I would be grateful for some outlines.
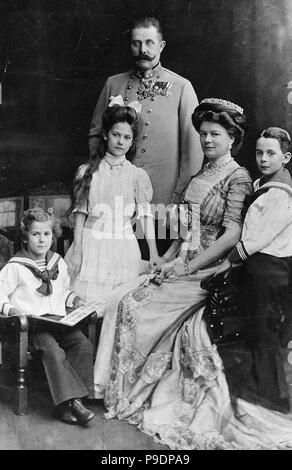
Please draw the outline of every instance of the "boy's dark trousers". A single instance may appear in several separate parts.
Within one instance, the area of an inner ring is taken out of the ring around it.
[[[54,405],[56,406],[63,402],[74,398],[93,397],[93,356],[91,343],[79,329],[75,328],[59,326],[39,327],[35,326],[30,337],[30,342],[32,346],[32,352],[38,352],[42,360],[44,367]]]
[[[289,400],[288,388],[280,352],[280,345],[285,346],[291,337],[292,313],[292,257],[286,258],[280,258],[257,252],[246,261],[245,270],[245,288],[243,294],[249,320],[248,325],[247,336],[252,350],[253,364],[250,379],[251,388],[255,391],[259,404],[282,411],[289,406]]]

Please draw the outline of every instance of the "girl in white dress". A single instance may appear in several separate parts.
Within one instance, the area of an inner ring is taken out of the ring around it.
[[[138,219],[141,223],[150,250],[150,266],[160,264],[160,259],[157,252],[150,203],[153,191],[149,177],[144,170],[133,165],[127,159],[135,150],[134,142],[138,134],[140,127],[139,112],[142,106],[137,102],[130,103],[127,107],[123,105],[122,97],[111,98],[109,106],[104,112],[102,119],[102,130],[99,136],[99,145],[96,155],[85,164],[79,167],[74,184],[74,193],[73,212],[75,216],[74,229],[74,240],[66,256],[66,260],[74,289],[86,301],[103,301],[107,299],[112,289],[121,283],[136,277],[144,268],[137,240],[133,230],[131,220],[136,210]]]

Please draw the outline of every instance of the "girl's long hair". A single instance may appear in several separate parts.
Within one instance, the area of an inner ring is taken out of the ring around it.
[[[71,213],[73,209],[86,203],[88,199],[89,191],[93,173],[98,170],[99,166],[105,155],[107,150],[107,142],[104,138],[103,133],[107,133],[116,123],[125,122],[129,124],[133,133],[133,143],[126,155],[130,159],[135,155],[136,151],[135,141],[141,129],[141,122],[140,117],[132,107],[115,105],[107,108],[102,115],[102,128],[97,137],[97,150],[95,155],[88,160],[85,170],[82,175],[78,170],[74,178],[72,203],[68,213]]]

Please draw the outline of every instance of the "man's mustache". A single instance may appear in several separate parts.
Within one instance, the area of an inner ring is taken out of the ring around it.
[[[154,56],[152,57],[146,54],[140,54],[136,56],[134,56],[134,58],[136,61],[139,60],[144,60],[151,61],[156,57]]]

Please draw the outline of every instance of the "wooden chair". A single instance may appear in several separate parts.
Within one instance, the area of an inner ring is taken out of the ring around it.
[[[242,286],[243,270],[240,265],[230,271],[225,279],[224,273],[214,277],[205,278],[201,282],[202,288],[207,289],[209,293],[204,311],[204,317],[211,340],[216,346],[223,363],[226,378],[231,396],[234,397],[240,396],[240,391],[245,389],[245,384],[248,379],[252,365],[252,355],[248,339],[249,318],[244,310],[240,287]]]
[[[2,229],[0,229],[0,270],[4,266],[9,259],[13,256],[15,250],[15,246],[14,239],[13,235]]]
[[[223,273],[216,276],[211,275],[201,281],[201,287],[209,291],[209,293],[204,311],[204,316],[212,342],[218,345],[229,344],[233,342],[244,342],[245,338],[246,317],[241,304],[239,292],[239,288],[241,283],[242,272],[241,265],[229,271],[227,276]]]
[[[8,317],[4,315],[0,314],[0,366],[5,363],[8,364],[13,376],[13,409],[16,415],[25,415],[28,411],[28,394],[29,384],[28,375],[29,369],[33,364],[34,357],[29,350],[30,319],[25,316],[14,316]],[[87,334],[88,338],[91,342],[94,353],[96,350],[96,338],[97,316],[94,312],[88,319],[83,320],[79,325]]]
[[[28,373],[34,358],[29,349],[30,320],[25,316],[14,316],[8,317],[0,313],[0,366],[8,365],[12,373],[13,382],[12,385],[13,391],[12,396],[14,404],[13,405],[14,412],[18,415],[25,415],[28,411],[28,392],[29,386]],[[5,231],[1,230],[0,245],[0,254],[2,254],[2,267],[19,247],[15,251],[15,245],[17,245],[17,240],[16,231],[9,234]],[[92,344],[93,350],[95,353],[97,342],[97,325],[99,325],[96,314],[92,314],[91,316],[79,323],[79,325],[87,335]],[[70,233],[65,232],[65,238],[59,240],[59,245],[64,251],[64,240],[70,236]],[[1,250],[1,240],[5,249]],[[7,245],[7,240],[14,245]]]

